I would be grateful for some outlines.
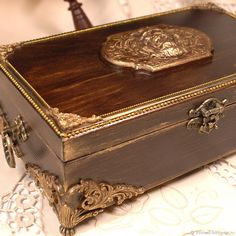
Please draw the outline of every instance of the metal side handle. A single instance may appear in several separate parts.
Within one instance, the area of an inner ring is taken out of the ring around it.
[[[10,125],[8,121],[6,115],[3,111],[1,107],[0,108],[0,132],[2,140],[3,149],[6,161],[11,168],[15,168],[16,167],[15,156],[19,158],[23,156],[23,154],[19,146],[19,142],[26,142],[29,136],[28,132],[27,131],[25,123],[23,119],[19,114]]]

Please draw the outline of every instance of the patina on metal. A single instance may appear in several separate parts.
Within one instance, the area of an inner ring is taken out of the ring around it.
[[[212,57],[213,53],[213,48],[211,40],[206,34],[198,30],[192,28],[161,24],[152,26],[141,28],[112,35],[108,37],[102,48],[101,53],[106,60],[115,65],[126,67],[131,67],[137,70],[144,70],[154,72],[202,59]]]
[[[13,53],[16,48],[20,48],[23,44],[22,42],[18,42],[16,43],[5,45],[0,45],[0,63],[6,62],[8,56]]]
[[[227,101],[228,100],[224,99],[223,102],[216,98],[210,98],[203,102],[197,109],[193,109],[189,111],[189,115],[191,119],[187,124],[187,128],[190,130],[193,129],[197,129],[200,133],[204,133],[208,134],[212,132],[213,130],[218,129],[218,122],[223,115]]]
[[[90,124],[95,123],[102,120],[103,119],[99,116],[93,115],[90,117],[83,117],[79,115],[71,113],[64,113],[60,112],[58,108],[51,108],[50,113],[50,114],[54,119],[59,127],[64,131],[68,131],[74,129],[75,129],[83,125],[87,125]]]
[[[112,185],[107,183],[97,183],[92,180],[80,180],[79,184],[77,184],[67,189],[65,189],[58,179],[58,177],[46,171],[41,170],[37,165],[27,164],[26,169],[29,174],[36,182],[39,187],[41,187],[49,202],[56,212],[61,225],[60,228],[60,232],[65,236],[71,236],[75,234],[75,228],[78,224],[87,219],[96,216],[109,206],[122,204],[126,200],[144,193],[144,188],[131,186],[126,184],[116,184]]]
[[[204,3],[190,6],[192,10],[193,9],[208,10],[212,10],[222,13],[230,14],[230,12],[227,12],[227,10],[212,2],[206,2],[208,3]]]
[[[10,168],[16,168],[15,155],[19,158],[23,156],[23,154],[18,144],[18,141],[24,142],[28,139],[29,135],[22,117],[19,114],[16,118],[11,126],[7,119],[5,114],[1,108],[0,109],[0,129],[2,140],[3,149],[5,157],[6,160]]]

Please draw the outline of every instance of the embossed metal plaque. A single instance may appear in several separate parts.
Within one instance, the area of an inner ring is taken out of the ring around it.
[[[103,45],[101,53],[104,58],[111,63],[120,66],[131,67],[137,70],[145,70],[153,72],[158,71],[205,58],[211,57],[213,53],[213,48],[211,40],[206,34],[198,30],[192,28],[168,25],[165,25],[156,25],[137,29],[116,34],[109,36]]]

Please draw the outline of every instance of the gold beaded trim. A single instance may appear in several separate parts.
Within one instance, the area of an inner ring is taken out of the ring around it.
[[[61,131],[56,124],[40,107],[2,64],[0,64],[0,68],[12,82],[16,87],[22,94],[41,116],[61,138],[70,138],[87,133],[91,131],[105,127],[142,115],[168,107],[179,103],[185,101],[190,100],[191,98],[199,96],[225,88],[236,84],[236,79],[231,79],[236,77],[236,73],[219,79],[212,82],[210,82],[184,90],[165,96],[145,102],[134,105],[126,108],[102,115],[101,117],[104,118],[102,121],[67,133]],[[169,11],[165,13],[154,14],[150,16],[141,17],[129,20],[104,25],[76,32],[71,32],[39,39],[27,41],[22,44],[31,44],[54,39],[70,35],[83,33],[84,32],[91,31],[116,25],[122,24],[148,18],[180,12],[193,9],[210,9],[215,10],[219,12],[223,12],[236,19],[236,16],[226,11],[219,7],[214,4],[207,4],[197,5],[176,10]],[[20,75],[11,64],[6,61],[16,72]],[[39,96],[40,100],[42,100],[45,104],[45,101]]]
[[[236,84],[236,78],[228,81],[224,81],[236,76],[236,74],[221,78],[215,81],[208,83],[203,84],[180,92],[175,93],[149,101],[149,102],[156,102],[156,103],[138,110],[127,113],[101,122],[90,126],[84,127],[74,131],[67,133],[61,132],[53,120],[48,117],[45,113],[34,101],[30,96],[13,77],[5,68],[5,67],[0,64],[0,67],[17,88],[30,103],[38,112],[47,123],[52,127],[56,134],[63,138],[71,138],[78,135],[89,132],[93,130],[102,128],[128,119],[142,115],[174,105],[184,101],[190,100],[191,98],[203,95],[208,93],[213,92],[226,87],[231,86]],[[127,109],[130,110],[139,106],[145,105],[145,102],[137,105],[126,108],[119,112],[123,112]],[[106,113],[106,117],[110,116]],[[207,88],[202,87],[212,86]],[[223,81],[226,82],[219,83]]]
[[[162,109],[167,107],[171,105],[175,105],[179,103],[190,99],[191,98],[199,96],[204,95],[210,92],[214,92],[218,90],[226,87],[231,86],[236,84],[236,79],[235,79],[227,81],[224,80],[231,79],[235,77],[236,77],[236,73],[231,75],[217,79],[217,80],[199,85],[188,89],[182,90],[181,91],[157,98],[127,107],[123,109],[107,113],[101,116],[103,118],[108,117],[115,114],[118,114],[122,112],[127,112],[136,108],[144,106],[147,106],[154,103],[159,103],[154,105],[149,107],[152,111],[156,110],[157,108]],[[156,106],[153,110],[153,106]],[[222,83],[220,83],[224,81],[226,82]]]
[[[220,7],[213,3],[209,2],[208,3],[196,4],[195,4],[185,7],[164,12],[156,13],[144,16],[139,17],[135,17],[131,19],[124,20],[106,24],[101,25],[81,30],[77,31],[73,31],[59,34],[41,38],[30,40],[25,41],[24,44],[31,44],[40,42],[44,41],[53,40],[67,36],[71,36],[97,30],[108,28],[112,26],[116,26],[120,25],[141,20],[154,18],[158,16],[163,16],[175,13],[178,13],[194,9],[207,10],[213,10],[222,13],[224,13],[234,18],[236,18],[236,16],[232,13],[223,8]]]
[[[11,81],[15,86],[22,94],[35,109],[42,117],[53,129],[59,136],[64,137],[66,137],[60,131],[53,121],[51,120],[39,106],[31,97],[25,90],[17,81],[8,71],[1,63],[0,66],[1,69]]]

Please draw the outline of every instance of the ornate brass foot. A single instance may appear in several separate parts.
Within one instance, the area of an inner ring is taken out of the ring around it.
[[[76,229],[72,228],[69,229],[62,226],[60,226],[60,233],[65,236],[72,236],[75,234],[75,230]]]
[[[73,236],[75,233],[75,228],[78,224],[86,219],[97,216],[100,213],[106,208],[113,205],[120,205],[126,200],[144,193],[144,188],[123,184],[119,184],[111,185],[107,183],[97,183],[92,180],[80,180],[80,183],[73,186],[68,189],[65,189],[58,179],[58,177],[46,171],[41,170],[38,166],[27,164],[26,167],[27,171],[34,179],[39,187],[41,187],[44,193],[48,199],[50,204],[54,209],[58,217],[60,224],[61,224],[60,231],[64,236]]]

